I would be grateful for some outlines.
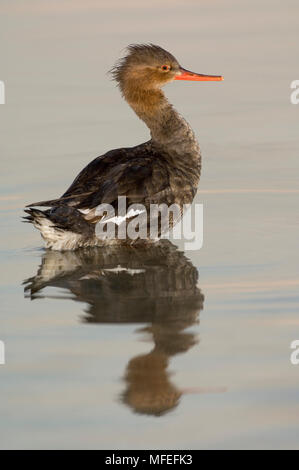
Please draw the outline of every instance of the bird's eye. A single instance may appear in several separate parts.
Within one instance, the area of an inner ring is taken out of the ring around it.
[[[170,70],[170,66],[168,65],[164,65],[160,68],[164,71],[169,71]]]

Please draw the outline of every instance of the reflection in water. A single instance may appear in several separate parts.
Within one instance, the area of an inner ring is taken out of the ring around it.
[[[126,387],[121,397],[122,401],[136,412],[158,416],[174,408],[178,403],[183,392],[175,387],[170,380],[170,373],[167,371],[169,360],[174,355],[188,351],[197,341],[196,334],[184,330],[197,322],[200,311],[203,307],[203,296],[197,286],[198,272],[186,256],[166,239],[157,244],[145,247],[113,247],[92,248],[71,252],[48,251],[44,253],[41,265],[36,276],[24,282],[26,296],[32,299],[50,297],[41,293],[47,285],[70,291],[74,300],[87,303],[88,307],[84,314],[83,321],[91,323],[144,323],[149,325],[138,330],[149,337],[155,344],[150,353],[131,358],[127,366],[124,378]],[[69,299],[69,295],[62,297]]]

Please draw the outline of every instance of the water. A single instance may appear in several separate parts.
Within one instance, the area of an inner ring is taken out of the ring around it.
[[[222,1],[150,2],[90,1],[17,2],[13,0],[1,2],[1,78],[6,84],[6,104],[0,106],[1,152],[1,340],[5,342],[6,364],[0,366],[1,448],[298,448],[299,414],[298,368],[290,363],[290,342],[298,338],[298,201],[299,106],[290,104],[290,82],[298,78],[295,44],[298,39],[299,8],[297,1]],[[167,96],[192,125],[199,138],[203,153],[203,171],[197,201],[204,204],[204,247],[199,251],[185,252],[167,244],[144,253],[90,250],[80,253],[45,253],[38,233],[31,226],[19,223],[25,203],[60,196],[86,162],[112,148],[134,145],[148,139],[148,131],[121,99],[118,92],[105,74],[128,43],[149,41],[162,45],[176,55],[184,67],[200,73],[224,74],[224,83],[174,83],[165,89]]]

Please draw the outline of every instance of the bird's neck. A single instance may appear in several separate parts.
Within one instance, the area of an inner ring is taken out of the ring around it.
[[[160,89],[153,89],[147,90],[137,89],[133,89],[129,95],[124,97],[139,117],[143,120],[150,130],[153,144],[162,151],[176,159],[184,159],[185,163],[200,160],[200,151],[198,143],[192,129],[182,116],[174,109]]]

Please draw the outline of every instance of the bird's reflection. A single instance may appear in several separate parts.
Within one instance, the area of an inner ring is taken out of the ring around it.
[[[151,340],[154,345],[150,352],[133,358],[129,361],[124,375],[125,389],[120,399],[135,412],[159,416],[176,407],[183,392],[171,382],[168,368],[170,357],[187,351],[199,341],[193,332],[185,330],[198,322],[199,313],[203,306],[204,298],[198,287],[198,272],[187,257],[166,239],[152,246],[91,248],[74,252],[64,252],[48,251],[43,254],[41,265],[35,277],[25,280],[25,295],[31,299],[49,297],[42,291],[46,286],[62,288],[69,293],[65,298],[77,300],[88,304],[83,316],[83,321],[91,323],[141,323],[142,327],[136,330]]]

